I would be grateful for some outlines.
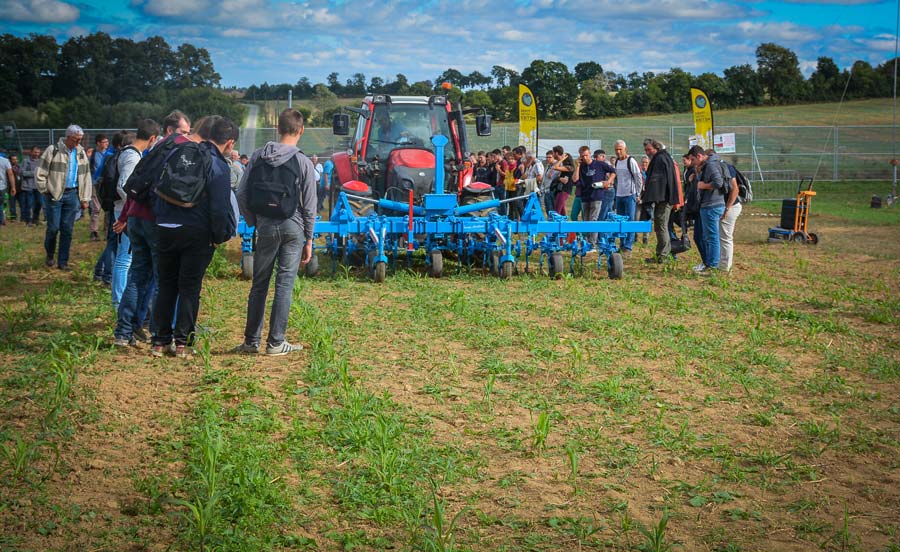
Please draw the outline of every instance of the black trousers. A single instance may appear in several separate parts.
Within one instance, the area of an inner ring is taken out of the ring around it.
[[[184,226],[177,228],[168,228],[160,226],[158,237],[158,292],[153,311],[154,323],[157,333],[152,339],[153,345],[168,345],[174,338],[175,344],[189,346],[193,344],[203,278],[214,253],[214,246],[210,244],[208,232]],[[172,321],[175,316],[174,331]]]

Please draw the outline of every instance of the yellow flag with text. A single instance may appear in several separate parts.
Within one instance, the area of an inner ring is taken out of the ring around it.
[[[528,86],[520,83],[518,86],[519,110],[519,130],[518,145],[524,146],[526,150],[537,154],[538,138],[538,122],[536,106],[536,99]]]
[[[708,96],[703,90],[696,88],[690,88],[692,104],[692,109],[695,128],[695,136],[692,136],[691,142],[697,144],[706,149],[713,147],[713,123],[711,107]]]

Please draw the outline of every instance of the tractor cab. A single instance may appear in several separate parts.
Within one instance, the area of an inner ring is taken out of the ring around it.
[[[333,129],[336,135],[350,135],[350,117],[355,114],[355,128],[347,151],[334,153],[337,186],[332,186],[332,198],[342,189],[350,194],[406,202],[412,190],[415,204],[420,204],[426,194],[435,192],[460,193],[472,180],[472,167],[467,161],[467,145],[465,132],[464,113],[461,109],[454,110],[445,96],[415,97],[378,94],[364,98],[361,108],[343,107],[353,115],[335,114]],[[435,187],[435,151],[431,138],[436,135],[444,135],[449,141],[443,153],[444,181]]]

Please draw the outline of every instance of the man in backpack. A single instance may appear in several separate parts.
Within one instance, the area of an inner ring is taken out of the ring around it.
[[[118,170],[116,165],[107,162],[121,150],[128,134],[125,130],[114,133],[112,140],[112,144],[105,149],[103,154],[97,161],[98,167],[93,179],[95,190],[93,197],[97,198],[99,207],[105,212],[104,231],[106,244],[99,256],[94,268],[94,281],[101,282],[106,286],[112,286],[113,272],[119,240],[113,229],[114,217],[114,201],[105,205],[99,198],[100,192],[97,188],[103,187],[105,192],[109,187],[103,185],[104,166],[107,173],[114,173]],[[116,192],[115,197],[119,197]]]
[[[152,147],[159,133],[159,125],[151,119],[144,119],[138,123],[137,131],[133,141],[121,150],[110,162],[114,159],[117,165],[118,177],[116,185],[116,189],[120,199],[115,202],[114,212],[117,218],[122,214],[127,197],[124,191],[124,185],[140,160],[144,152]],[[132,275],[133,247],[128,233],[119,233],[120,237],[115,263],[112,291],[113,303],[118,314],[123,311],[124,297],[128,282]],[[123,332],[114,339],[114,346],[126,346],[134,344],[133,336]],[[132,318],[136,317],[138,309],[128,305],[124,310],[129,311],[124,313]],[[138,269],[152,276],[151,267],[148,263]],[[142,329],[140,324],[137,329]]]
[[[671,250],[671,246],[669,230],[669,217],[673,206],[680,203],[677,168],[674,161],[661,143],[654,139],[648,137],[643,143],[646,155],[650,158],[644,190],[642,196],[642,205],[652,205],[652,217],[657,241],[655,258],[645,259],[649,263],[662,263],[668,261]]]
[[[129,197],[114,226],[114,232],[121,233],[127,232],[132,254],[131,264],[128,270],[127,282],[119,304],[117,325],[114,334],[117,341],[120,339],[130,344],[134,341],[150,342],[150,337],[144,330],[148,309],[155,301],[158,273],[157,250],[157,230],[156,219],[151,206]],[[171,137],[175,143],[190,141],[183,136],[190,133],[190,122],[182,112],[176,110],[164,119],[165,135],[155,141],[149,151],[161,153],[160,147],[162,142]],[[154,173],[157,179],[160,172],[150,167],[147,171]],[[138,165],[131,170],[131,176],[138,169]],[[150,334],[154,333],[151,317]],[[123,187],[129,178],[122,179]],[[141,160],[147,160],[146,154]],[[152,173],[148,178],[153,179]]]
[[[256,225],[257,239],[254,260],[253,283],[249,294],[244,342],[236,348],[236,352],[259,353],[264,322],[266,300],[272,273],[277,259],[278,266],[266,350],[266,355],[285,355],[303,348],[285,341],[285,334],[291,305],[293,285],[299,266],[308,263],[312,256],[312,246],[317,204],[317,190],[314,164],[295,147],[304,130],[303,114],[294,109],[287,109],[280,114],[278,124],[279,142],[269,142],[262,148],[254,152],[238,190],[238,203],[248,225]],[[292,200],[288,205],[276,205],[274,213],[261,206],[265,197],[276,197],[278,193]],[[275,194],[263,194],[263,190],[272,190]]]
[[[84,134],[81,127],[73,124],[68,127],[64,138],[60,138],[57,144],[47,148],[42,155],[35,179],[38,189],[44,196],[47,224],[45,237],[46,267],[53,267],[56,254],[57,236],[59,239],[59,249],[56,261],[60,270],[70,270],[68,265],[73,228],[75,220],[80,208],[85,210],[92,196],[93,188],[87,155],[80,144]]]
[[[702,257],[705,263],[703,267],[695,267],[694,271],[701,274],[708,274],[719,269],[720,261],[720,250],[719,227],[720,221],[725,211],[725,203],[723,191],[730,176],[726,177],[723,173],[723,167],[714,151],[710,155],[699,146],[693,146],[689,151],[693,165],[698,174],[697,181],[697,186],[700,196],[700,207],[698,221],[702,229],[701,233],[702,237],[701,241],[697,243],[697,247],[703,251]]]
[[[628,155],[626,143],[622,140],[617,140],[614,144],[614,149],[616,153],[616,157],[612,164],[616,172],[616,196],[615,205],[617,214],[628,216],[630,220],[635,220],[635,212],[638,198],[643,188],[643,180],[641,168],[633,157]],[[625,237],[620,240],[620,246],[623,252],[631,253],[635,239],[635,233],[627,233]]]
[[[154,205],[158,234],[158,292],[153,310],[153,330],[151,354],[159,357],[169,351],[179,358],[188,358],[195,338],[195,330],[203,278],[214,253],[216,245],[226,242],[234,235],[236,224],[231,207],[230,169],[226,158],[238,137],[238,128],[230,119],[216,116],[207,118],[209,129],[206,139],[195,148],[193,142],[180,145],[169,154],[169,159],[179,162],[190,161],[189,166],[198,172],[188,175],[191,179],[185,181],[198,188],[198,200],[190,206],[179,206],[164,199],[162,194],[158,192]],[[194,148],[192,153],[200,156],[188,161],[185,152],[187,148]],[[166,171],[157,189],[162,192]],[[174,330],[172,326],[173,315],[175,320]]]

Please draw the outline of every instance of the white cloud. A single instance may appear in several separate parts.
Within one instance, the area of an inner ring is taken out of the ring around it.
[[[521,41],[530,39],[531,37],[527,34],[521,31],[512,29],[505,31],[501,34],[501,38],[505,40],[516,41]]]
[[[35,23],[68,23],[76,21],[80,15],[80,10],[71,4],[57,0],[5,0],[0,2],[0,12],[6,20],[13,21]]]

